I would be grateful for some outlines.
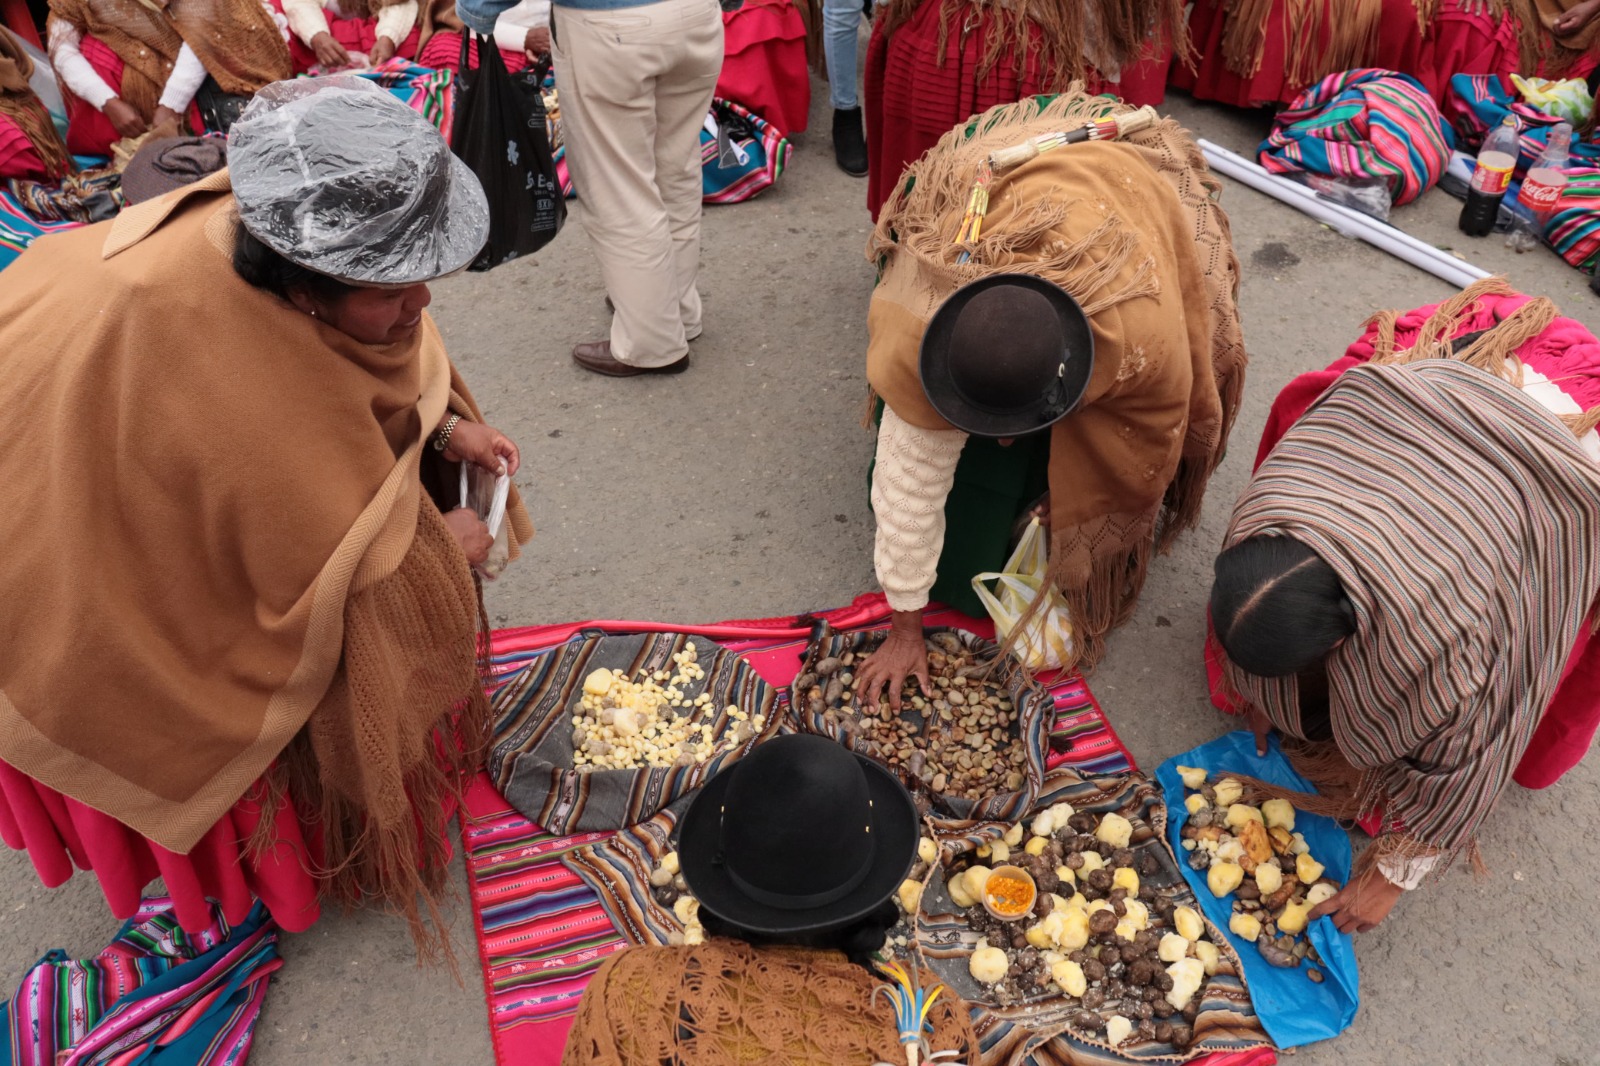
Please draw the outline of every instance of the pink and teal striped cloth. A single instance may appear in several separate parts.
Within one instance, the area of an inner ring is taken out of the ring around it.
[[[1359,69],[1329,76],[1297,97],[1276,119],[1272,131],[1259,148],[1259,163],[1275,174],[1307,172],[1337,179],[1380,179],[1386,182],[1395,205],[1410,203],[1438,182],[1446,170],[1455,138],[1426,89],[1412,76],[1379,69]]]
[[[230,927],[218,908],[212,926],[199,934],[186,934],[177,921],[169,897],[148,897],[107,948],[91,958],[73,960],[60,950],[50,952],[27,972],[9,1003],[0,1003],[0,1066],[232,1066],[246,1062],[271,974],[283,964],[277,953],[277,928],[259,902],[240,926]]]

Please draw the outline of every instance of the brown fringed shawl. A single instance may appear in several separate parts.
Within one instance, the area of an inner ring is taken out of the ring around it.
[[[72,170],[71,158],[47,110],[29,84],[33,69],[33,61],[10,31],[0,25],[0,113],[16,122],[43,162],[49,179],[60,179]]]
[[[682,1063],[706,1066],[781,1063],[797,1066],[849,1066],[906,1061],[892,1008],[875,990],[884,984],[839,953],[785,946],[755,947],[741,941],[715,938],[694,947],[633,947],[608,958],[591,980],[580,1003],[561,1062],[567,1066],[637,1066],[648,1063]],[[935,1051],[958,1051],[962,1062],[975,1062],[979,1046],[963,1003],[947,992],[934,1003],[928,1017],[930,1047]]]
[[[49,787],[112,816],[159,845],[184,854],[264,775],[270,815],[287,791],[320,830],[328,891],[346,901],[375,896],[414,921],[444,885],[446,849],[437,812],[480,761],[490,723],[476,662],[482,610],[469,566],[419,480],[419,459],[447,408],[479,418],[429,318],[413,340],[383,347],[365,345],[239,279],[229,259],[237,224],[226,170],[104,223],[41,240],[8,269],[0,300],[0,409],[18,413],[0,428],[0,602],[0,759]],[[519,500],[508,507],[513,545],[532,535]]]
[[[1276,4],[1285,4],[1285,77],[1292,86],[1306,87],[1333,73],[1371,65],[1377,50],[1384,0],[1228,0],[1224,9],[1226,21],[1222,41],[1223,60],[1228,70],[1245,78],[1254,76],[1262,65],[1269,17]],[[1552,33],[1556,20],[1580,0],[1471,0],[1465,6],[1497,20],[1513,19],[1517,30],[1521,68],[1530,73],[1540,69],[1557,75],[1600,42],[1600,19],[1595,19],[1573,37],[1558,38]],[[1419,30],[1426,35],[1437,13],[1440,0],[1414,0]]]
[[[118,95],[150,121],[182,44],[188,44],[224,92],[249,96],[267,84],[294,76],[288,48],[278,28],[258,0],[49,0],[51,16],[72,23],[82,34],[94,36],[117,53],[126,65]]]
[[[1040,71],[1051,72],[1050,90],[1061,90],[1095,72],[1112,78],[1140,59],[1148,46],[1170,45],[1181,59],[1187,60],[1191,53],[1183,0],[915,0],[889,0],[879,17],[887,35],[909,20],[923,3],[942,3],[939,54],[944,56],[950,32],[964,35],[978,19],[989,19],[992,27],[976,74],[979,82],[986,78],[1008,49],[1012,49],[1019,72],[1026,69],[1028,54],[1037,46]]]
[[[1509,779],[1562,675],[1567,657],[1600,592],[1600,469],[1579,447],[1574,432],[1593,428],[1597,411],[1569,426],[1521,393],[1511,353],[1555,318],[1548,299],[1533,300],[1457,355],[1449,348],[1461,314],[1481,292],[1510,291],[1493,279],[1479,284],[1440,307],[1410,351],[1394,352],[1393,315],[1380,316],[1379,346],[1372,364],[1350,370],[1289,430],[1258,470],[1235,510],[1226,545],[1257,535],[1291,536],[1309,546],[1336,571],[1358,614],[1357,632],[1326,659],[1333,744],[1294,746],[1298,764],[1325,794],[1305,799],[1307,808],[1348,818],[1382,807],[1386,829],[1374,856],[1455,855],[1468,846]],[[1296,678],[1263,679],[1226,664],[1226,682],[1291,738],[1303,737]]]
[[[1096,342],[1094,374],[1080,407],[1053,427],[1049,473],[1052,513],[1050,576],[1071,611],[1079,667],[1090,669],[1102,655],[1105,635],[1129,616],[1141,589],[1152,550],[1163,551],[1197,519],[1206,483],[1222,453],[1242,391],[1246,358],[1235,303],[1237,267],[1226,217],[1213,198],[1218,188],[1192,139],[1170,119],[1124,143],[1086,142],[1050,152],[992,182],[990,211],[970,262],[958,265],[955,238],[978,164],[992,152],[1047,131],[1069,129],[1128,108],[1110,100],[1073,91],[1042,106],[1034,100],[993,109],[951,133],[910,169],[883,212],[867,253],[883,270],[869,310],[868,380],[873,391],[908,422],[926,429],[951,428],[933,409],[919,382],[918,353],[927,322],[942,301],[959,286],[992,273],[1016,270],[1048,278],[1073,295],[1091,317]]]

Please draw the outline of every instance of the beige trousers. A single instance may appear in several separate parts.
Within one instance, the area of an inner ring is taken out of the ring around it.
[[[552,48],[568,162],[586,229],[592,241],[615,312],[610,337],[613,357],[637,366],[663,366],[684,357],[688,340],[700,334],[702,309],[697,285],[702,189],[699,134],[707,114],[723,57],[723,24],[718,0],[660,0],[639,6],[595,11],[556,4],[552,9]]]

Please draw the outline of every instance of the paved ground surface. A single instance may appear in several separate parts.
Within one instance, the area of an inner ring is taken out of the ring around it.
[[[534,260],[437,286],[434,309],[453,353],[492,421],[519,440],[526,460],[520,482],[541,533],[527,556],[490,591],[491,614],[501,626],[600,617],[709,621],[836,605],[873,586],[865,471],[872,440],[861,428],[866,307],[872,275],[861,253],[868,231],[863,185],[833,168],[820,92],[811,127],[781,185],[754,203],[708,210],[705,222],[706,335],[694,345],[694,369],[680,378],[601,380],[571,366],[570,345],[603,335],[606,324],[597,270],[578,224]],[[1520,1063],[1577,1066],[1600,1062],[1600,961],[1592,951],[1600,916],[1600,840],[1600,760],[1542,794],[1512,788],[1483,837],[1491,877],[1475,880],[1464,868],[1404,900],[1386,924],[1358,941],[1365,1004],[1346,1035],[1285,1060],[1306,1065]],[[1213,483],[1203,525],[1154,567],[1136,618],[1116,636],[1092,687],[1141,764],[1149,766],[1229,728],[1207,703],[1199,655],[1211,557],[1247,472],[1271,398],[1290,377],[1338,356],[1375,309],[1418,306],[1448,296],[1447,286],[1245,188],[1230,185],[1224,197],[1245,271],[1241,304],[1253,366],[1230,457]],[[275,981],[260,1028],[255,1063],[489,1064],[492,1060],[462,878],[452,917],[465,984],[415,965],[403,925],[378,915],[328,916],[310,933],[284,938],[287,966]],[[0,854],[0,986],[51,947],[84,954],[104,945],[116,927],[90,877],[46,892],[22,855]],[[1518,258],[1494,239],[1472,242],[1455,231],[1456,202],[1436,191],[1394,216],[1410,232],[1468,255],[1526,291],[1551,295],[1566,313],[1600,329],[1600,304],[1575,273],[1546,251]],[[1173,99],[1166,109],[1199,135],[1246,153],[1266,131],[1267,118]]]

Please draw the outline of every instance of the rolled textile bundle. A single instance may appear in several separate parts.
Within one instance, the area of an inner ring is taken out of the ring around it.
[[[1600,258],[1600,168],[1583,167],[1567,170],[1568,182],[1546,224],[1545,237],[1558,254],[1573,266],[1588,273]]]
[[[1307,172],[1339,179],[1380,179],[1385,181],[1396,205],[1408,203],[1436,184],[1445,172],[1455,137],[1423,85],[1411,76],[1378,69],[1359,69],[1329,76],[1302,93],[1288,108],[1278,114],[1273,130],[1259,148],[1259,163],[1274,174]]]

